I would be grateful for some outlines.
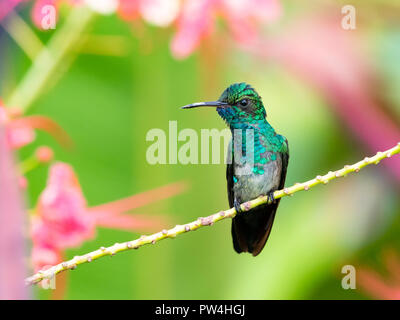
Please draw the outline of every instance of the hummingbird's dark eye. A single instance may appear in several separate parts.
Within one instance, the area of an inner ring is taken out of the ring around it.
[[[244,107],[247,106],[248,102],[248,100],[247,99],[243,99],[238,103],[242,104],[240,105]]]

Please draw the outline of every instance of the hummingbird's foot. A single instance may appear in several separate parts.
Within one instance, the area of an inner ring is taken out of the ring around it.
[[[271,203],[274,203],[275,205],[276,201],[274,195],[274,191],[270,191],[268,194],[268,196],[271,201]]]
[[[239,201],[235,198],[234,201],[234,207],[237,213],[238,214],[242,212],[242,210],[241,210]]]

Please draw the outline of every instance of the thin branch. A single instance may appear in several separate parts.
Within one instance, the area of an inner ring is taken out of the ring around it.
[[[3,21],[0,21],[0,23],[3,27],[9,34],[24,52],[29,58],[33,61],[39,53],[43,50],[44,46],[40,39],[30,27],[18,14],[13,11],[9,11],[7,18]]]
[[[217,222],[227,218],[233,218],[236,214],[235,208],[230,209],[216,213],[204,218],[202,217],[190,223],[183,225],[177,225],[173,228],[168,230],[163,230],[157,233],[150,235],[141,237],[135,240],[122,243],[116,243],[109,247],[102,247],[99,249],[81,256],[76,256],[72,259],[54,266],[46,270],[40,271],[29,278],[25,279],[25,284],[30,285],[35,284],[45,279],[50,279],[60,272],[70,269],[75,269],[78,265],[98,259],[105,256],[112,256],[120,252],[138,248],[147,244],[154,244],[159,241],[168,238],[174,238],[180,234],[196,230],[204,226],[209,226]],[[336,178],[343,177],[350,173],[357,172],[364,167],[371,164],[378,164],[382,159],[391,157],[396,154],[400,153],[400,141],[396,146],[383,152],[379,152],[374,156],[370,158],[366,158],[352,165],[347,165],[343,168],[333,172],[331,171],[323,176],[319,176],[303,183],[297,183],[290,187],[279,190],[274,192],[274,198],[278,199],[286,196],[290,196],[299,191],[305,190],[306,191],[315,186],[321,184],[326,184],[330,181]],[[241,210],[247,211],[263,204],[272,203],[268,196],[263,196],[247,202],[241,205]]]

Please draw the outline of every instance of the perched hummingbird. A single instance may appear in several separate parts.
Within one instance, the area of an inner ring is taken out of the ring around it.
[[[255,256],[261,252],[270,234],[276,212],[280,199],[275,200],[272,193],[284,187],[289,157],[288,142],[286,138],[276,133],[266,119],[266,112],[261,98],[253,87],[245,83],[236,83],[228,87],[217,101],[196,103],[184,106],[184,109],[200,107],[216,107],[217,112],[230,128],[232,133],[232,139],[228,155],[232,156],[232,161],[228,161],[226,174],[229,205],[236,208],[237,214],[233,219],[231,228],[234,248],[237,253],[248,252]],[[264,195],[269,195],[274,202],[254,208],[247,212],[241,212],[240,204]],[[254,150],[247,150],[246,135],[237,135],[237,129],[243,133],[252,130],[254,142]],[[241,158],[238,162],[234,158],[237,148],[241,148]],[[246,161],[251,157],[254,161]]]

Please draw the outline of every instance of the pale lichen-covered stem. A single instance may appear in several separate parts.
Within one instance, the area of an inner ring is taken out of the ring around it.
[[[227,218],[233,218],[236,214],[235,208],[230,209],[216,213],[207,217],[200,218],[190,223],[183,225],[178,225],[171,229],[161,231],[151,235],[141,237],[135,240],[122,243],[117,243],[109,247],[102,247],[99,249],[81,256],[77,256],[70,260],[51,267],[47,270],[41,271],[26,279],[25,281],[27,285],[35,284],[45,279],[49,279],[61,272],[70,269],[75,269],[78,265],[95,260],[104,256],[111,256],[116,254],[116,253],[132,249],[136,249],[147,244],[154,244],[159,241],[168,238],[174,238],[180,234],[196,230],[204,226],[208,226],[214,223]],[[382,159],[391,157],[396,154],[400,153],[400,141],[396,146],[383,152],[378,152],[375,156],[368,158],[368,157],[352,165],[347,165],[343,168],[312,179],[303,183],[297,183],[290,187],[273,192],[276,200],[285,196],[292,195],[298,191],[307,190],[319,184],[325,184],[334,179],[339,177],[343,177],[352,172],[357,172],[364,167],[371,164],[378,164]],[[261,205],[272,202],[268,196],[264,196],[241,204],[241,208],[244,212]]]
[[[84,6],[79,6],[73,9],[59,30],[57,26],[55,33],[48,43],[36,56],[30,68],[22,80],[6,102],[6,105],[12,108],[17,108],[25,112],[32,103],[49,84],[53,84],[62,62],[64,67],[65,61],[68,60],[67,53],[74,53],[77,47],[80,43],[82,34],[96,13]]]

